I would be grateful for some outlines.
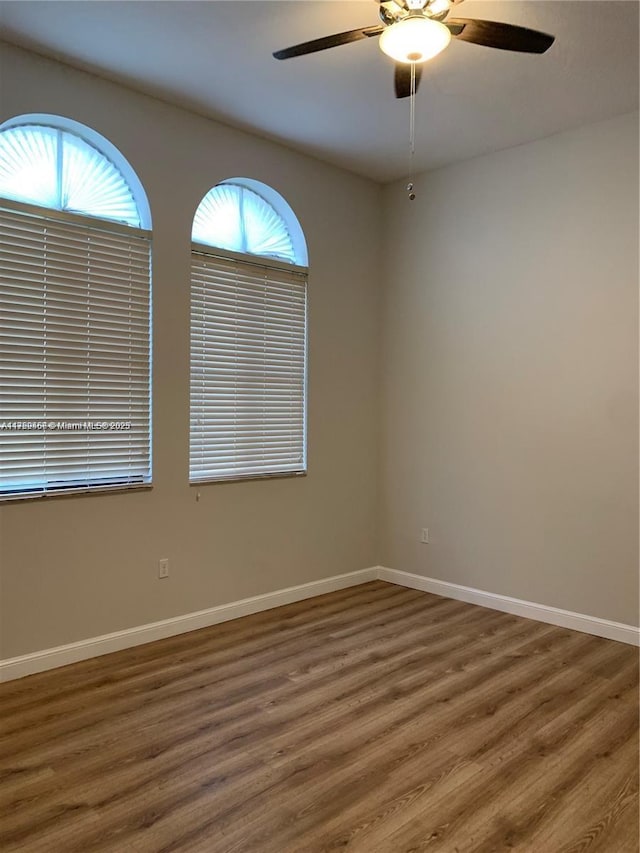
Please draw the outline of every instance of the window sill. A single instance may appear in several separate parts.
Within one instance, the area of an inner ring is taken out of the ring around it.
[[[212,478],[193,480],[189,480],[189,486],[197,488],[204,485],[227,483],[236,483],[246,481],[298,478],[307,476],[307,470],[302,471],[297,471],[259,474],[231,475]]]
[[[69,497],[88,496],[92,497],[109,494],[120,493],[144,490],[150,490],[154,487],[152,483],[142,483],[140,484],[120,484],[109,486],[98,486],[76,487],[45,492],[4,495],[0,495],[0,508],[3,504],[29,501],[38,501]]]

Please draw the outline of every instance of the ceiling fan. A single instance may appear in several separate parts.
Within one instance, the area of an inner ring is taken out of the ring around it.
[[[461,18],[447,18],[452,5],[462,0],[384,0],[379,4],[382,26],[365,27],[320,38],[277,51],[272,56],[280,60],[309,54],[364,39],[380,36],[379,47],[395,61],[395,92],[397,98],[408,97],[418,86],[422,69],[421,65],[445,49],[452,38],[498,49],[535,54],[542,54],[554,43],[554,36],[523,27],[498,22]]]

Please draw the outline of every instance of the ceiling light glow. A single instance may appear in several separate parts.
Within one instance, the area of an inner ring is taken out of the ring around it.
[[[447,47],[451,39],[451,34],[447,27],[439,22],[420,16],[410,16],[389,26],[381,33],[379,42],[381,50],[397,62],[406,63],[416,62],[421,64],[434,57]]]

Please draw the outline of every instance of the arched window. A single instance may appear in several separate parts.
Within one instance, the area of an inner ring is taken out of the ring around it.
[[[307,251],[302,229],[294,213],[284,198],[271,188],[259,182],[245,178],[225,181],[212,188],[201,201],[194,217],[192,236],[193,242],[236,252],[257,255],[307,267]]]
[[[235,179],[218,184],[204,196],[195,214],[192,233],[190,427],[190,482],[301,474],[306,471],[306,357],[307,251],[301,226],[287,202],[273,189],[250,179]]]
[[[120,153],[96,133],[75,122],[48,116],[23,116],[0,125],[0,471],[0,498],[6,499],[149,484],[150,476],[150,218],[145,195],[137,178]]]
[[[100,151],[81,136],[51,126],[26,124],[9,127],[0,134],[0,196],[53,209],[105,219],[140,227],[141,219],[133,193],[121,171]]]
[[[254,254],[295,263],[295,256],[291,238],[285,222],[268,202],[255,192],[237,184],[222,184],[213,188],[204,198],[198,208],[194,219],[192,238],[195,241],[242,253]]]

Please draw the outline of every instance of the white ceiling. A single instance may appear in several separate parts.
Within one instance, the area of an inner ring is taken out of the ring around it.
[[[408,173],[409,103],[393,98],[393,64],[378,48],[376,38],[303,57],[278,62],[270,56],[274,50],[324,35],[378,23],[377,3],[368,0],[277,0],[208,2],[137,0],[79,2],[26,0],[0,3],[5,40],[34,49],[231,124],[248,129],[376,180],[387,181]],[[638,108],[638,3],[631,0],[468,0],[456,7],[452,15],[509,22],[556,34],[556,43],[542,56],[511,53],[454,41],[444,53],[426,65],[416,103],[416,170],[431,168],[520,143]]]

